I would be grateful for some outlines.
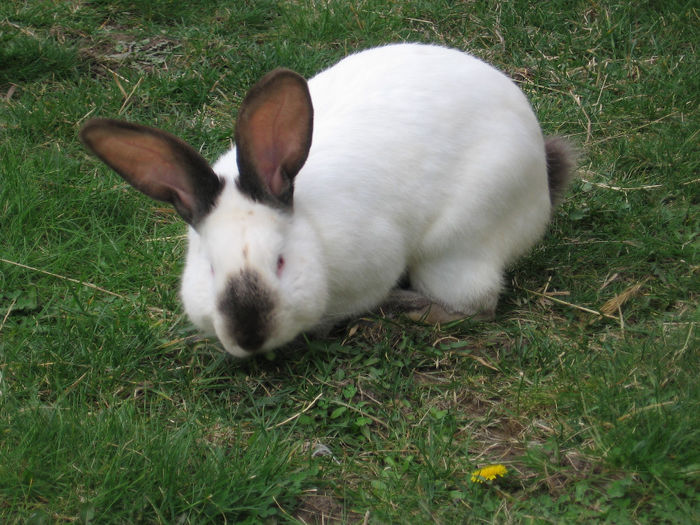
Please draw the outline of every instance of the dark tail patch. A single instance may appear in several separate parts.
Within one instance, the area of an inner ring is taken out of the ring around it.
[[[558,205],[563,199],[563,197],[574,174],[574,168],[576,156],[574,151],[567,141],[559,137],[549,137],[545,139],[545,147],[550,200],[553,206]]]

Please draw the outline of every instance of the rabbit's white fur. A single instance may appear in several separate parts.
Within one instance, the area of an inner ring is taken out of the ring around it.
[[[374,308],[385,300],[406,270],[413,288],[449,311],[468,315],[495,310],[505,265],[532,246],[545,230],[551,211],[544,142],[540,127],[527,99],[511,80],[491,66],[463,52],[430,45],[398,44],[363,51],[348,57],[308,81],[314,112],[313,140],[307,160],[294,182],[294,201],[292,213],[253,201],[241,194],[234,182],[238,175],[235,149],[224,154],[212,168],[227,182],[215,206],[196,229],[189,227],[189,246],[181,289],[185,310],[193,322],[208,333],[217,335],[228,352],[240,356],[250,355],[227,334],[217,306],[217,295],[229,276],[248,266],[258,270],[277,301],[271,333],[261,350],[271,349],[287,342],[303,331]],[[278,277],[275,272],[278,255],[284,255],[284,270]]]

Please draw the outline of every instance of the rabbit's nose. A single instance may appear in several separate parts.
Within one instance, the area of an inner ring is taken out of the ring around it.
[[[260,350],[270,335],[272,313],[274,306],[273,295],[265,285],[259,274],[253,270],[245,269],[238,276],[230,278],[224,291],[219,297],[218,307],[222,315],[227,321],[229,331],[236,343],[244,350],[252,353]]]

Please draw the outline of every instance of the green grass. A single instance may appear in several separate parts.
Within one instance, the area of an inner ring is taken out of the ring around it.
[[[0,6],[0,520],[4,523],[362,522],[377,523],[545,522],[690,523],[700,520],[700,416],[698,321],[700,248],[697,39],[700,14],[694,2],[609,2],[293,1],[229,2],[8,0]],[[212,159],[229,148],[237,107],[247,88],[267,70],[283,64],[309,76],[354,50],[396,40],[435,42],[468,50],[508,72],[529,96],[547,134],[565,134],[581,147],[580,175],[543,241],[511,270],[496,321],[433,328],[374,318],[348,323],[329,338],[279,351],[273,357],[240,362],[225,356],[215,342],[200,340],[183,315],[177,296],[186,228],[172,211],[137,194],[85,152],[76,138],[82,121],[92,116],[118,117],[155,125],[177,133]],[[471,483],[471,472],[493,462],[506,464],[509,474],[491,483]]]

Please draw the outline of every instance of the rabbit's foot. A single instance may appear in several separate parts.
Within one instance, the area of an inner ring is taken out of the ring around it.
[[[391,316],[399,314],[405,316],[414,321],[429,324],[447,323],[468,318],[480,321],[492,321],[495,317],[495,308],[481,311],[468,311],[452,310],[418,292],[408,289],[394,289],[380,307],[386,315]]]

